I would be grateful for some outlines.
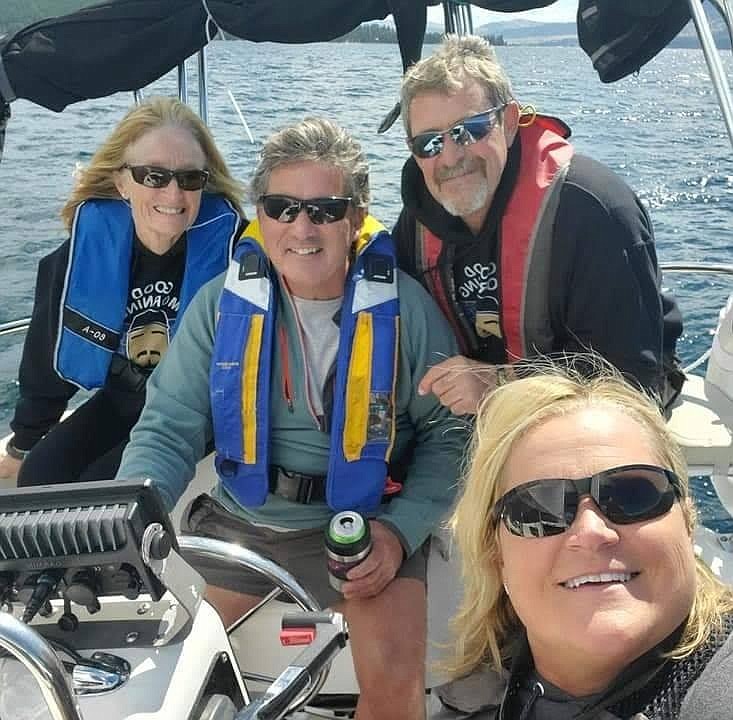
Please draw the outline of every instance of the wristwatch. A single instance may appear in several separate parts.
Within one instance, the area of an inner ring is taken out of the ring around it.
[[[11,438],[6,444],[5,450],[7,455],[12,458],[21,461],[23,461],[26,457],[29,454],[30,450],[21,450],[16,447],[13,443]]]
[[[496,387],[500,387],[504,385],[512,379],[513,379],[513,375],[509,369],[505,366],[495,366]]]

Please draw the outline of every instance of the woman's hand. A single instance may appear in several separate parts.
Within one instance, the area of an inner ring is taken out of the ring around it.
[[[22,464],[22,461],[11,457],[3,450],[0,454],[0,480],[10,480],[17,481],[18,473]]]

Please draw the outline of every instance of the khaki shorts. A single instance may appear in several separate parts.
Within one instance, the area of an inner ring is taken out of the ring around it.
[[[329,585],[324,542],[325,527],[288,531],[279,531],[253,524],[231,513],[214,499],[207,495],[200,495],[192,503],[182,522],[182,534],[190,534],[235,543],[256,552],[287,570],[313,594],[322,607],[331,607],[344,598]],[[194,564],[208,584],[239,592],[263,597],[272,590],[273,584],[262,575],[243,569],[233,571],[231,567],[210,559],[202,560],[197,558]],[[420,549],[404,562],[397,573],[397,577],[415,578],[425,582],[429,549],[429,539]]]

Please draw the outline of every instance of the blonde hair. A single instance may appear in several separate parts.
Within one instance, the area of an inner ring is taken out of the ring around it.
[[[410,106],[413,99],[422,93],[435,92],[451,95],[461,90],[465,85],[467,80],[476,82],[484,91],[487,105],[500,106],[510,102],[514,97],[509,79],[499,62],[491,45],[481,37],[469,35],[461,36],[449,34],[434,54],[412,65],[405,73],[401,87],[401,114],[407,135],[411,136],[410,117]]]
[[[462,604],[453,620],[455,655],[447,669],[456,676],[464,676],[485,662],[498,671],[507,657],[507,644],[521,624],[503,587],[499,561],[498,528],[491,510],[500,498],[502,473],[517,441],[546,420],[588,407],[617,407],[644,429],[660,463],[675,472],[681,480],[681,507],[688,532],[692,536],[696,523],[695,511],[689,499],[687,467],[681,451],[668,429],[656,401],[630,385],[606,362],[595,357],[593,364],[598,370],[589,376],[571,367],[560,367],[547,361],[536,364],[537,373],[509,383],[495,390],[482,404],[477,415],[465,478],[465,486],[450,522],[460,550],[464,588]],[[678,645],[669,655],[678,658],[690,653],[706,641],[714,629],[722,627],[723,616],[733,610],[733,592],[715,577],[700,559],[696,559],[696,592],[684,633]]]
[[[88,165],[79,170],[76,184],[69,198],[61,210],[61,217],[66,228],[70,231],[77,208],[83,201],[94,198],[121,199],[115,184],[115,174],[125,162],[127,148],[149,131],[163,127],[183,128],[189,131],[203,151],[209,176],[206,188],[207,193],[221,194],[231,202],[240,215],[245,216],[240,203],[244,193],[244,187],[233,178],[208,129],[199,117],[185,104],[172,97],[151,97],[129,110],[94,154]]]
[[[352,206],[367,209],[370,199],[368,162],[359,142],[336,123],[321,117],[308,117],[292,125],[283,128],[269,137],[263,148],[250,185],[250,200],[256,204],[261,196],[267,192],[271,174],[277,167],[300,162],[320,162],[341,170],[344,178],[344,194],[352,198]]]

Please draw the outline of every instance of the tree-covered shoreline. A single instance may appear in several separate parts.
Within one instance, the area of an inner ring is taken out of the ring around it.
[[[334,41],[339,42],[385,43],[397,43],[397,34],[395,29],[389,25],[378,23],[366,23]],[[439,44],[442,40],[443,32],[426,32],[424,38],[424,44]],[[507,45],[502,35],[485,34],[484,37],[489,43],[495,46]]]

